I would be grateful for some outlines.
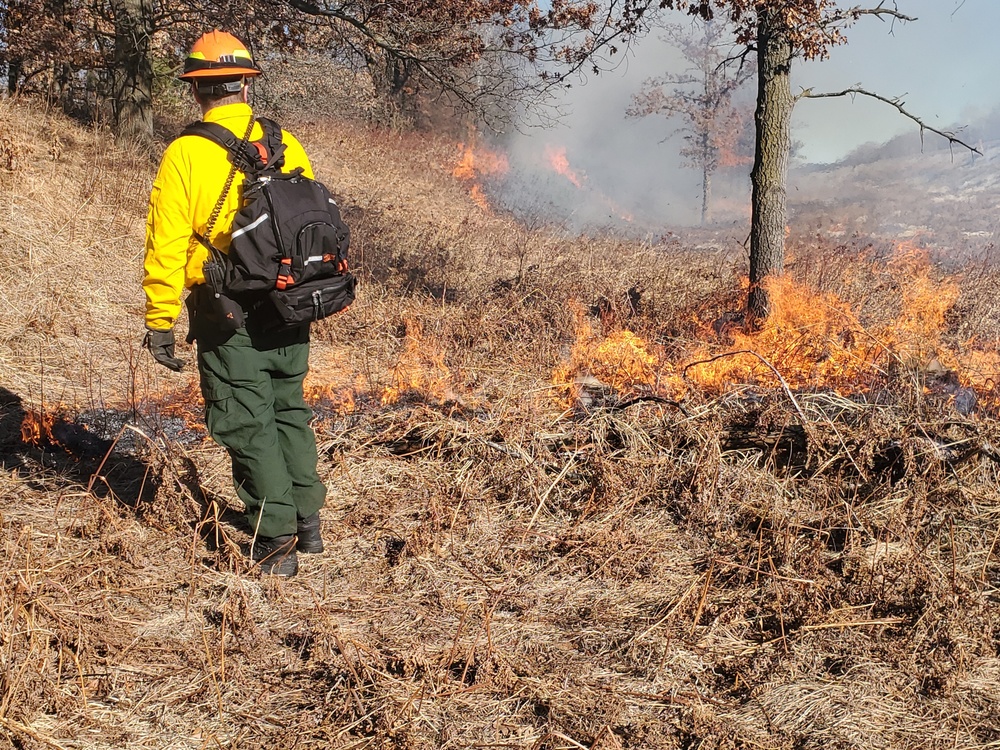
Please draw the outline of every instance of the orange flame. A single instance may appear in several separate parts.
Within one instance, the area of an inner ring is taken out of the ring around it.
[[[940,336],[946,325],[946,314],[958,299],[959,287],[955,280],[949,278],[939,282],[930,278],[931,264],[928,252],[909,242],[904,242],[898,246],[889,267],[890,272],[900,285],[902,292],[903,310],[895,325],[885,333],[887,342],[906,364],[920,366],[935,357],[947,356],[941,349]]]
[[[458,162],[452,172],[453,176],[464,181],[474,180],[476,178],[475,161],[475,154],[472,147],[468,147],[463,144],[459,144],[460,157]]]
[[[489,210],[490,206],[488,201],[479,184],[473,184],[470,189],[470,196],[475,203],[481,208],[485,210]]]
[[[891,324],[869,328],[863,325],[848,304],[832,293],[814,290],[785,276],[767,280],[772,309],[770,316],[757,331],[732,330],[729,341],[703,345],[683,352],[671,364],[661,348],[650,345],[629,331],[613,331],[601,340],[580,304],[573,307],[577,320],[576,340],[565,363],[555,369],[552,380],[562,394],[574,399],[595,383],[623,394],[643,387],[653,393],[679,399],[694,385],[709,393],[723,393],[740,384],[776,387],[780,378],[792,389],[820,389],[846,393],[865,393],[900,369],[921,373],[930,382],[945,376],[976,390],[984,402],[1000,401],[1000,353],[993,347],[974,346],[975,342],[958,343],[946,341],[947,313],[958,299],[959,287],[955,278],[935,279],[927,251],[902,244],[886,266],[900,288],[900,310]],[[717,338],[706,331],[705,340]]]
[[[570,166],[566,152],[566,146],[545,145],[545,156],[553,170],[563,176],[578,188],[582,189],[587,177],[578,175]]]
[[[569,163],[566,147],[547,144],[545,148],[545,158],[553,170],[564,177],[578,189],[588,189],[613,213],[620,218],[628,222],[632,222],[634,217],[631,213],[620,206],[611,198],[587,184],[587,179],[586,175],[573,170]]]
[[[22,442],[40,447],[43,443],[53,443],[52,428],[55,422],[55,418],[51,413],[43,412],[37,412],[32,410],[25,413],[20,429]]]
[[[449,399],[455,396],[450,386],[451,373],[444,361],[444,354],[423,338],[421,325],[416,321],[407,318],[404,348],[394,372],[392,384],[383,389],[380,399],[381,404],[386,405],[397,403],[406,392],[419,392],[440,399]]]
[[[634,215],[629,211],[622,207],[612,199],[602,194],[600,194],[601,199],[615,215],[627,222],[632,222],[634,219]]]
[[[709,391],[720,392],[737,383],[776,384],[775,376],[764,360],[774,366],[791,386],[799,388],[846,387],[855,391],[872,373],[873,367],[885,348],[863,328],[849,307],[835,295],[806,288],[783,276],[770,279],[766,283],[771,302],[771,314],[760,330],[752,332],[737,330],[732,332],[731,356],[696,364],[688,370],[688,378]],[[711,359],[715,352],[703,351],[695,354],[694,361]]]
[[[357,396],[364,392],[362,376],[358,375],[350,386],[338,386],[328,383],[318,384],[314,383],[304,388],[304,395],[307,402],[314,405],[321,403],[337,414],[342,415],[354,413],[357,408]]]
[[[463,144],[458,144],[459,158],[452,172],[453,176],[469,185],[470,195],[475,203],[485,210],[489,210],[490,206],[481,185],[482,178],[501,176],[509,173],[509,162],[506,155],[483,147],[479,147]]]
[[[442,401],[457,400],[451,371],[445,362],[445,353],[423,334],[422,325],[415,319],[406,319],[403,347],[389,377],[389,384],[373,391],[370,385],[371,376],[358,373],[349,347],[314,350],[304,388],[304,394],[308,403],[322,405],[322,412],[332,412],[342,415],[353,413],[366,404],[392,405],[408,394]]]
[[[570,403],[577,399],[585,387],[605,387],[620,393],[630,393],[658,382],[665,385],[674,379],[672,366],[643,339],[630,330],[615,330],[603,339],[598,338],[582,306],[577,301],[571,301],[570,305],[575,318],[576,339],[569,353],[569,361],[557,366],[551,380],[561,395]]]
[[[303,385],[304,396],[310,404],[322,403],[340,415],[352,413],[357,409],[357,398],[365,392],[364,378],[356,372],[347,349],[330,348],[314,351],[311,357],[310,368]]]

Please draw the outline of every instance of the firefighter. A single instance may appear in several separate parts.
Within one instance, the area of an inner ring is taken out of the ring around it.
[[[213,325],[210,312],[200,308],[206,288],[203,266],[209,254],[200,236],[225,253],[230,244],[232,216],[238,211],[244,174],[231,166],[226,150],[205,138],[184,134],[167,146],[152,187],[147,220],[143,288],[146,296],[145,345],[157,363],[179,372],[185,363],[175,355],[174,329],[185,288],[192,290],[187,299],[191,321],[190,342],[195,342],[208,433],[230,453],[235,490],[245,505],[252,538],[249,555],[263,573],[288,577],[298,573],[297,553],[322,553],[319,510],[325,502],[326,488],[318,476],[316,442],[302,384],[308,368],[309,325],[265,333],[248,311],[244,326],[235,331]],[[248,82],[262,72],[244,45],[233,35],[216,30],[205,34],[193,44],[180,78],[188,83],[206,122],[219,123],[239,138],[260,139],[264,134],[248,103]],[[286,172],[300,167],[306,177],[313,177],[310,163],[300,143],[289,133],[281,130]]]

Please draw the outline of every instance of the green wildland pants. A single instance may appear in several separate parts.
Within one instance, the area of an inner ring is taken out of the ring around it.
[[[261,537],[272,537],[296,533],[297,520],[312,515],[324,504],[326,489],[317,472],[317,452],[315,435],[310,424],[312,414],[303,397],[303,381],[308,369],[309,343],[308,326],[263,337],[248,335],[246,329],[240,329],[222,342],[198,340],[198,361],[208,432],[215,441],[226,448],[231,458],[233,478],[239,498],[245,503],[250,531]]]

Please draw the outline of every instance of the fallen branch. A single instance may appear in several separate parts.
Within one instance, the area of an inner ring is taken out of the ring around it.
[[[829,629],[857,627],[898,625],[906,621],[903,617],[891,617],[882,619],[847,622],[839,622],[825,623],[813,625],[806,625],[799,628],[799,632]]]
[[[538,504],[525,530],[522,542],[526,539],[533,526],[549,495],[576,464],[576,458],[580,451],[574,452],[574,454],[562,469],[556,478],[544,493],[540,495]]]
[[[620,411],[642,402],[648,402],[665,404],[675,408],[687,417],[691,416],[679,402],[667,398],[651,395],[646,395],[633,398],[608,407],[610,411]]]
[[[801,420],[804,428],[808,429],[809,421],[792,393],[788,383],[774,365],[761,355],[752,350],[738,350],[714,356],[708,359],[696,361],[685,365],[682,371],[682,376],[686,378],[687,371],[693,367],[704,364],[707,364],[718,360],[742,354],[748,354],[755,357],[774,373],[779,382]]]

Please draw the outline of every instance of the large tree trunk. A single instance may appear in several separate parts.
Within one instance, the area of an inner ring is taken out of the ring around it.
[[[750,288],[747,307],[748,319],[751,323],[762,320],[770,314],[770,302],[764,282],[770,276],[783,273],[785,233],[787,218],[786,185],[791,142],[790,123],[794,102],[790,86],[791,44],[777,17],[767,10],[760,12],[758,24],[758,96],[755,114],[756,136],[756,151],[752,174],[752,210],[750,244]]]
[[[151,36],[153,32],[153,15],[152,0],[112,0],[115,31],[113,86],[113,106],[116,129],[120,136],[149,140],[153,133],[152,106],[153,75],[151,53]]]

